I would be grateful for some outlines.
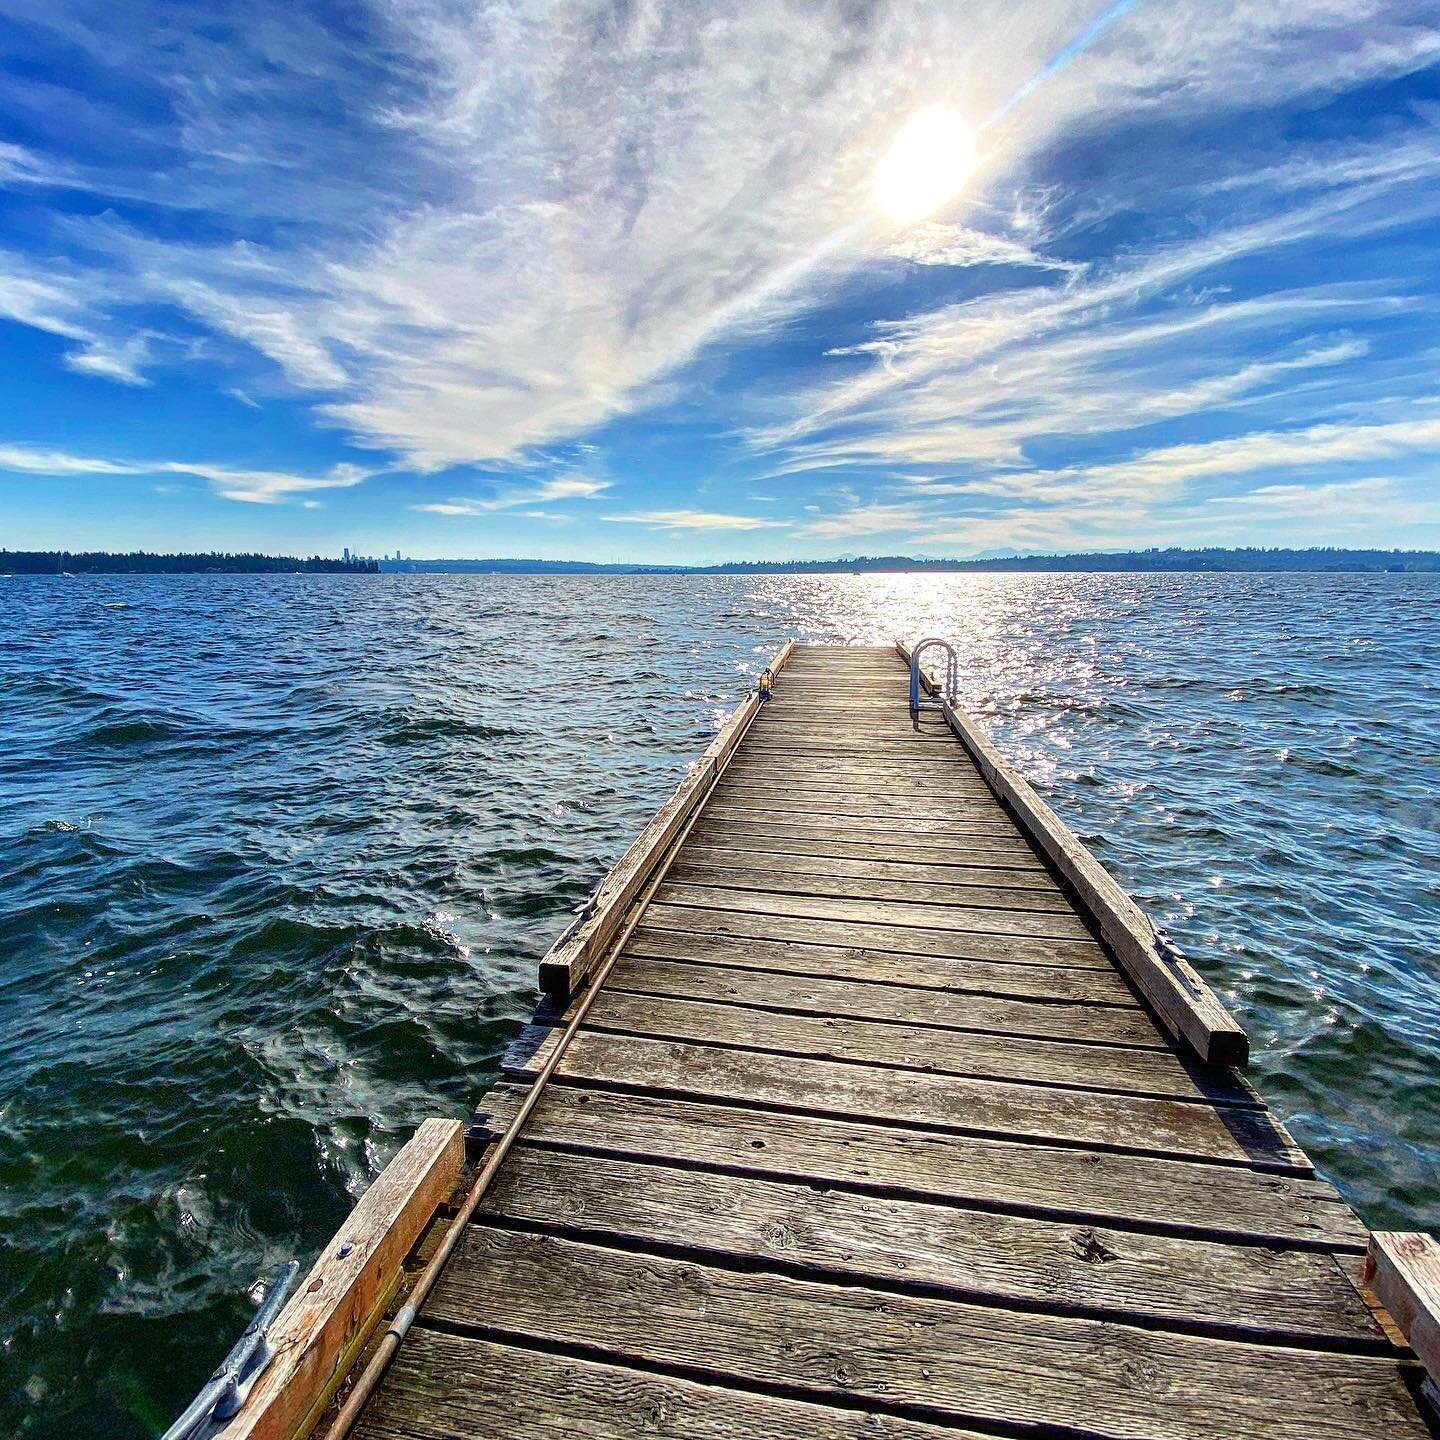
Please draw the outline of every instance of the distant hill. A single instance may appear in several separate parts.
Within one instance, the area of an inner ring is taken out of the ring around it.
[[[134,573],[147,574],[202,573],[377,573],[380,565],[373,560],[271,556],[255,553],[192,553],[28,551],[0,550],[0,574],[59,574]]]
[[[380,570],[394,573],[585,574],[965,573],[1064,572],[1298,572],[1362,573],[1440,571],[1440,552],[1325,548],[1302,549],[1218,548],[1188,549],[1176,548],[1113,552],[1089,552],[1058,555],[1012,555],[962,560],[870,555],[846,560],[734,561],[708,566],[664,566],[529,559],[488,559],[380,560]]]

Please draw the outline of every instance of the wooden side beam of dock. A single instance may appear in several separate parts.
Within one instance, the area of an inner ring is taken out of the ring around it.
[[[890,647],[797,647],[768,700],[725,733],[727,747],[618,883],[583,955],[550,956],[550,1010],[516,1040],[475,1135],[510,1147],[354,1431],[361,1440],[560,1436],[767,1440],[1034,1436],[1041,1440],[1415,1440],[1435,1433],[1419,1395],[1423,1372],[1361,1276],[1369,1234],[1233,1065],[1240,1031],[1208,993],[1149,979],[1125,944],[1154,944],[1114,882],[1056,856],[1045,819],[958,716],[908,714],[905,665]]]

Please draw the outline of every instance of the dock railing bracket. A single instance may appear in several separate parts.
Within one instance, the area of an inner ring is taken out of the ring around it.
[[[257,1381],[276,1355],[269,1339],[269,1330],[299,1270],[299,1262],[292,1260],[285,1265],[267,1289],[261,1305],[235,1345],[200,1392],[181,1415],[164,1433],[160,1440],[189,1440],[217,1420],[227,1420],[239,1412]]]

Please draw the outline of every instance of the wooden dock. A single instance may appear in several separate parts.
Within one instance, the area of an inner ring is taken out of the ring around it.
[[[968,723],[932,710],[911,722],[905,661],[893,649],[800,647],[786,656],[771,699],[739,718],[602,889],[599,909],[546,960],[552,1005],[513,1047],[471,1145],[500,1143],[497,1168],[352,1432],[362,1440],[533,1436],[938,1440],[942,1436],[1110,1437],[1114,1440],[1407,1440],[1436,1433],[1421,1393],[1425,1372],[1362,1275],[1369,1233],[1243,1078],[1244,1036],[1203,983]]]

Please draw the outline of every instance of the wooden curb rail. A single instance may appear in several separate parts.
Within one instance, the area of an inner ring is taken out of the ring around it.
[[[1426,1369],[1432,1386],[1440,1386],[1440,1242],[1428,1234],[1409,1232],[1374,1232],[1371,1236],[1363,1277],[1383,1304]]]
[[[269,1341],[276,1354],[239,1412],[221,1427],[207,1432],[207,1440],[288,1440],[307,1433],[395,1296],[404,1260],[458,1180],[464,1157],[463,1129],[458,1119],[427,1119],[374,1181],[276,1318]]]
[[[1169,941],[1162,938],[1152,922],[1061,819],[1006,760],[982,729],[957,707],[942,700],[943,715],[989,785],[1076,893],[1095,920],[1120,965],[1171,1033],[1184,1040],[1204,1062],[1242,1067],[1249,1061],[1248,1037],[1191,965]],[[939,693],[933,677],[922,672],[922,681],[930,695]],[[897,639],[896,650],[908,665],[912,649]]]
[[[718,776],[763,703],[757,689],[732,712],[701,757],[672,795],[605,877],[595,895],[590,918],[571,933],[561,937],[539,964],[539,984],[548,1001],[562,1009],[586,984],[602,960],[627,911],[689,819],[713,787]],[[796,642],[792,639],[782,648],[768,667],[772,676],[778,676],[794,652]]]

